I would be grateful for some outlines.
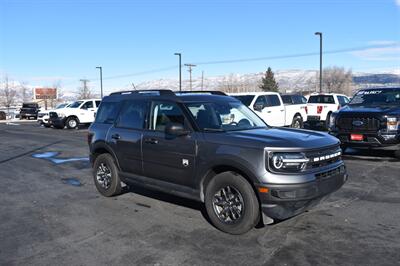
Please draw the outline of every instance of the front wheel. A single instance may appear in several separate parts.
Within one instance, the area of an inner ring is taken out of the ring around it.
[[[233,172],[225,172],[215,176],[207,185],[205,193],[205,205],[208,216],[215,227],[224,232],[235,235],[244,234],[256,225],[260,218],[259,203],[252,187],[245,178],[238,174]]]
[[[79,120],[77,118],[73,117],[69,117],[66,122],[67,128],[69,129],[73,129],[77,128],[79,124]]]

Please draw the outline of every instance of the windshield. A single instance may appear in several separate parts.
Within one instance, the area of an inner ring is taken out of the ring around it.
[[[199,128],[205,131],[224,131],[243,130],[257,128],[265,128],[266,124],[255,114],[243,104],[240,102],[222,102],[214,103],[209,102],[205,103],[187,103],[186,106],[190,111]]]
[[[237,96],[232,96],[242,102],[244,105],[249,106],[251,105],[251,103],[253,100],[255,96],[253,95],[235,95]]]
[[[35,103],[24,103],[22,107],[25,108],[36,108],[39,106]]]
[[[68,106],[68,103],[61,103],[63,104],[59,104],[56,108],[56,109],[60,109]]]
[[[77,108],[84,102],[82,101],[76,101],[72,103],[67,107],[72,108]]]
[[[349,105],[376,106],[387,105],[393,105],[400,106],[400,88],[395,89],[380,89],[368,90],[364,90],[357,92],[355,96],[352,99]]]
[[[313,95],[309,97],[308,103],[318,103],[333,104],[335,103],[332,95]]]

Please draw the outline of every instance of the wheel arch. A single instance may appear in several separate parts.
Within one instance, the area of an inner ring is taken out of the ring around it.
[[[119,170],[120,170],[120,166],[115,153],[114,152],[106,143],[102,142],[96,142],[98,143],[94,143],[92,148],[91,149],[91,162],[94,163],[94,162],[99,155],[106,153],[110,154],[113,158],[115,162],[118,169]]]

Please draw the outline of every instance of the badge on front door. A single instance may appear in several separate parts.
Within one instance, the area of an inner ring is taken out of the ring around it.
[[[189,166],[189,160],[187,159],[182,159],[182,165],[185,167]]]

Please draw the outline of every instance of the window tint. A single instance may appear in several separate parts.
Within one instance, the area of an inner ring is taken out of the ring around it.
[[[89,101],[85,102],[82,106],[81,109],[86,109],[93,108],[93,101]]]
[[[255,96],[251,95],[235,95],[237,96],[232,96],[237,99],[247,106],[250,106]]]
[[[337,96],[338,100],[340,106],[343,106],[347,104],[347,102],[344,96]]]
[[[262,105],[264,108],[267,104],[267,101],[265,97],[266,96],[258,96],[256,100],[254,105],[256,106],[257,105]]]
[[[114,123],[116,116],[118,112],[118,103],[112,102],[104,102],[96,115],[96,123],[101,123],[110,124]]]
[[[96,105],[97,109],[98,108],[101,102],[102,101],[95,101]]]
[[[183,113],[179,107],[176,103],[168,102],[153,102],[151,110],[150,129],[158,131],[164,131],[167,124],[170,123],[177,123],[185,125],[185,119]]]
[[[313,95],[309,97],[308,103],[319,103],[332,104],[336,103],[334,101],[334,97],[331,95]]]
[[[307,98],[303,96],[299,96],[301,97],[301,102],[302,104],[306,104],[307,102]]]
[[[118,121],[116,126],[119,127],[133,129],[143,129],[144,125],[147,102],[133,101],[127,101],[125,102],[124,102],[121,110],[119,116]]]
[[[295,101],[293,103],[292,101],[292,96],[288,95],[282,95],[281,98],[282,96],[282,100],[284,104],[289,104],[296,103]],[[296,99],[294,98],[293,100],[294,100]]]
[[[268,106],[280,106],[281,104],[281,103],[278,96],[276,95],[266,95]]]

